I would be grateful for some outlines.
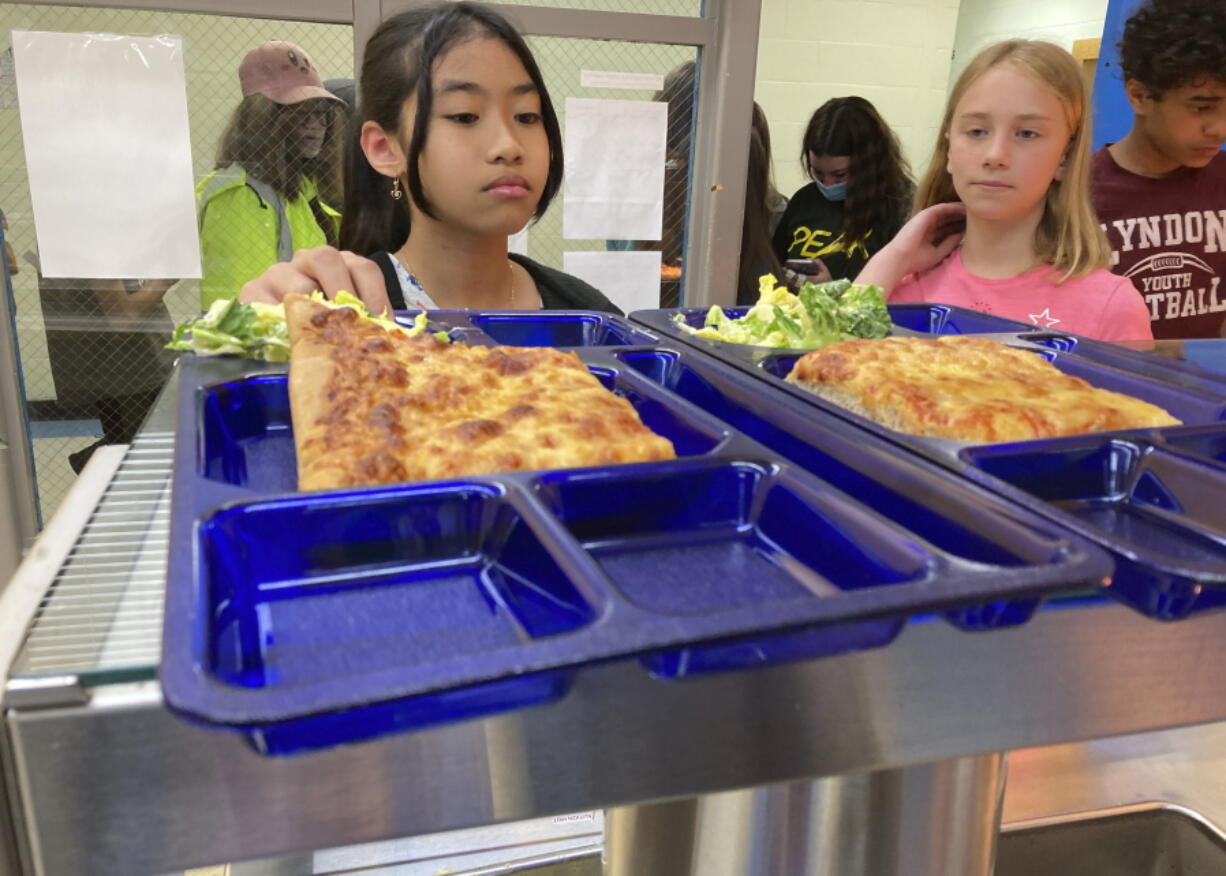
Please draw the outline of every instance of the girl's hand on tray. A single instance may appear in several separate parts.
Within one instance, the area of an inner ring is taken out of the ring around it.
[[[291,261],[274,264],[259,277],[245,284],[240,295],[240,301],[279,304],[287,294],[294,292],[308,295],[317,290],[321,291],[331,300],[339,291],[348,291],[360,298],[370,313],[378,314],[390,311],[390,305],[382,272],[374,262],[348,251],[339,251],[327,245],[310,249],[298,250]]]

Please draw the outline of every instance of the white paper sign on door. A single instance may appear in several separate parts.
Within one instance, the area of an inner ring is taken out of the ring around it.
[[[154,279],[201,277],[181,38],[166,36],[153,37],[14,31],[12,37],[18,99],[42,273],[53,277]]]
[[[584,280],[598,289],[627,314],[635,310],[659,308],[661,282],[660,278],[661,256],[660,251],[634,251],[630,252],[563,252],[563,270]]]
[[[563,230],[565,239],[610,239],[655,240],[661,239],[668,106],[663,102],[570,98],[566,99],[565,178]]]

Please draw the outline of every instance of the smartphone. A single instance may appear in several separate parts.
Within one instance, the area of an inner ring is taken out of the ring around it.
[[[785,267],[796,273],[808,275],[814,275],[819,272],[818,265],[814,260],[808,259],[790,259],[785,262]]]

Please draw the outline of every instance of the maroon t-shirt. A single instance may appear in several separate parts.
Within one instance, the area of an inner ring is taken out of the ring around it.
[[[1092,200],[1113,251],[1111,270],[1131,279],[1149,307],[1154,338],[1218,338],[1226,332],[1226,288],[1220,288],[1226,273],[1226,155],[1220,153],[1204,169],[1182,167],[1162,178],[1143,177],[1119,167],[1105,146],[1092,157]]]

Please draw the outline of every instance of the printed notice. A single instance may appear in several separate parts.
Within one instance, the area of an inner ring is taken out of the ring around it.
[[[580,79],[581,86],[587,88],[596,88],[651,91],[656,92],[663,90],[665,77],[661,74],[585,70],[581,70]]]
[[[635,310],[659,308],[661,255],[660,251],[633,251],[629,252],[563,252],[563,270],[595,286],[627,314]]]
[[[12,40],[17,91],[41,268],[45,276],[68,278],[137,279],[201,277],[182,49],[180,38],[13,31]]]
[[[565,239],[603,239],[660,240],[662,227],[667,116],[668,106],[663,102],[570,98],[566,99],[565,180],[563,230]]]

